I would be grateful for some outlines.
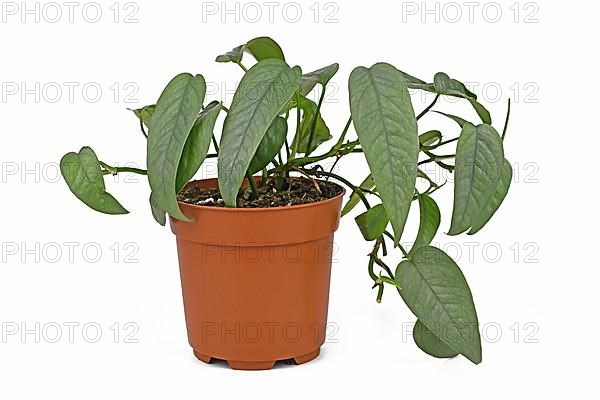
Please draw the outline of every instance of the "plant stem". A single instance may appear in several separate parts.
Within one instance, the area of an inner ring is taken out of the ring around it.
[[[215,136],[213,133],[212,138],[212,142],[214,147],[217,154],[219,153],[219,147]]]
[[[336,174],[330,172],[317,170],[315,169],[311,169],[299,168],[303,171],[308,174],[314,175],[318,178],[322,176],[328,176],[338,180],[343,183],[355,192],[359,197],[366,207],[368,209],[372,208],[371,207],[368,201],[360,188],[354,185],[350,182],[344,178]]]
[[[423,110],[416,118],[416,120],[418,120],[422,118],[435,104],[439,98],[441,94],[437,94],[432,103]]]
[[[503,142],[507,131],[508,124],[510,116],[511,108],[511,102],[510,97],[508,101],[508,106],[507,113],[503,130],[501,137],[501,138]]]
[[[246,177],[248,181],[251,188],[252,193],[252,197],[255,199],[258,198],[259,194],[258,193],[257,187],[252,175],[247,171],[246,173]]]
[[[314,134],[315,129],[319,114],[324,98],[326,90],[326,86],[323,86],[315,114],[311,123],[311,125],[309,137],[306,151],[305,156],[309,156],[311,152],[311,148],[313,140]]]
[[[296,92],[296,129],[294,138],[292,152],[291,151],[290,159],[294,159],[298,151],[300,140],[299,134],[300,130],[300,92],[298,89]]]
[[[147,170],[140,169],[131,167],[114,167],[107,164],[99,160],[99,164],[104,168],[103,175],[110,174],[116,175],[118,173],[134,173],[142,175],[147,175]]]
[[[148,136],[148,135],[145,130],[144,125],[142,120],[140,118],[140,128],[142,133],[145,137],[147,140]]]
[[[244,72],[246,72],[249,70],[240,62],[242,61],[236,63],[236,64],[241,67]]]

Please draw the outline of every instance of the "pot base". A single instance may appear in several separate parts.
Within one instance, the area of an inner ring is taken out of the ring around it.
[[[278,360],[268,361],[249,361],[229,360],[225,360],[231,369],[238,370],[267,370],[272,368]],[[320,353],[320,347],[314,351],[303,355],[292,358],[296,365],[304,364],[316,358]],[[195,350],[193,352],[196,358],[205,363],[210,364],[214,358],[210,356],[200,353]]]

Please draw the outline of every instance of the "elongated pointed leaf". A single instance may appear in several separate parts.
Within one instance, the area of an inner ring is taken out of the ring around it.
[[[300,84],[300,91],[303,96],[305,96],[310,93],[317,83],[321,85],[324,88],[327,84],[337,72],[339,68],[339,64],[335,63],[319,69],[305,74],[302,76]]]
[[[414,192],[419,145],[416,118],[402,73],[389,64],[380,63],[374,65],[369,69],[360,66],[352,72],[349,81],[350,102],[352,119],[371,172],[394,230],[395,243],[398,243],[402,234]]]
[[[301,75],[301,71],[299,67],[290,68],[285,62],[275,59],[268,59],[259,62],[244,75],[235,94],[228,114],[224,122],[223,130],[220,147],[220,156],[218,162],[218,173],[219,185],[225,204],[233,208],[236,204],[236,197],[251,160],[268,128],[284,105],[289,101],[298,88]]]
[[[477,316],[470,289],[460,269],[452,259],[442,251],[434,247],[427,246],[417,249],[412,255],[411,259],[401,262],[396,269],[395,278],[400,287],[399,292],[407,305],[423,324],[445,344],[458,353],[462,354],[476,364],[481,363],[481,347]]]
[[[179,162],[181,158],[185,144],[202,106],[206,89],[204,78],[200,75],[193,76],[187,72],[174,77],[164,89],[156,105],[156,109],[152,118],[148,135],[147,161],[149,181],[156,203],[173,217],[182,220],[189,220],[179,209],[176,197],[177,189],[176,179]]]
[[[443,342],[421,322],[418,319],[413,329],[413,338],[418,347],[426,353],[437,358],[451,358],[460,354],[452,349]]]
[[[348,201],[341,211],[341,216],[343,216],[350,212],[360,201],[360,196],[354,191],[353,191]],[[373,178],[371,174],[369,174],[358,187],[363,189],[370,190],[374,190],[375,186]]]
[[[60,170],[69,188],[74,195],[91,208],[97,211],[108,214],[125,214],[129,212],[110,194],[106,192],[103,176],[100,164],[94,152],[91,148],[86,146],[81,148],[79,153],[71,152],[64,155],[60,162]]]
[[[278,154],[285,142],[287,135],[287,121],[283,118],[278,116],[274,119],[260,143],[251,161],[248,169],[251,175],[265,168]]]
[[[497,186],[501,176],[501,170],[504,163],[504,157],[502,143],[500,137],[493,127],[486,125],[480,125],[476,127],[470,124],[466,124],[463,129],[458,140],[456,156],[455,171],[454,203],[451,226],[448,235],[458,235],[471,227],[474,222],[479,221],[483,209],[487,205]]]
[[[507,194],[512,180],[512,167],[509,162],[505,159],[501,171],[501,177],[497,184],[496,188],[482,209],[478,217],[474,218],[471,229],[468,233],[469,235],[473,235],[485,226],[485,225],[491,218],[500,206]]]
[[[177,171],[176,182],[176,192],[179,192],[184,186],[196,173],[207,156],[214,130],[215,123],[222,108],[219,102],[214,101],[204,108],[197,118],[184,146]]]
[[[421,194],[418,196],[420,215],[420,223],[418,232],[413,246],[411,249],[411,253],[421,247],[428,246],[435,236],[439,227],[441,217],[439,208],[434,200],[426,194]]]
[[[381,203],[371,208],[364,213],[356,217],[355,220],[365,240],[370,241],[376,239],[382,235],[389,221],[385,209]]]
[[[450,119],[457,123],[461,128],[463,128],[465,124],[470,123],[470,122],[462,118],[455,115],[450,114],[438,111],[433,110],[433,112],[437,113],[441,115],[445,116]]]
[[[317,119],[310,152],[314,151],[322,143],[331,139],[332,138],[330,131],[322,117],[320,111],[317,115],[317,104],[311,100],[304,97],[300,97],[299,107],[302,111],[302,117],[298,136],[293,139],[292,148],[297,148],[299,153],[305,154],[308,150],[307,148],[311,129],[315,115]],[[299,138],[300,141],[297,147],[295,142]]]

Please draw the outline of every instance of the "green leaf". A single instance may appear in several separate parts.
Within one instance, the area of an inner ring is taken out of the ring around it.
[[[283,118],[278,116],[274,119],[260,143],[257,150],[252,159],[249,166],[248,171],[253,174],[265,168],[277,155],[284,144],[287,136],[287,121]]]
[[[501,170],[501,177],[496,186],[496,188],[482,209],[478,217],[474,218],[472,226],[468,234],[472,235],[479,231],[491,218],[500,206],[507,194],[512,180],[512,167],[508,161],[505,158]]]
[[[305,96],[310,93],[317,83],[321,85],[324,88],[327,84],[337,72],[339,68],[339,64],[335,63],[319,69],[308,73],[303,75],[301,79],[300,86],[300,91],[303,96]]]
[[[358,204],[360,200],[360,196],[358,195],[356,191],[353,191],[348,201],[343,208],[341,212],[341,217],[347,214]],[[371,174],[369,174],[358,187],[363,189],[370,190],[374,190],[375,186],[373,178]]]
[[[267,59],[278,59],[282,61],[286,61],[282,50],[278,43],[269,37],[258,37],[249,41],[245,46],[245,50],[253,56],[257,61],[261,61]]]
[[[165,210],[161,208],[158,204],[155,199],[155,197],[151,191],[151,193],[149,201],[151,209],[152,214],[156,222],[158,222],[160,225],[165,226],[166,222],[166,214]]]
[[[482,105],[472,98],[467,98],[484,124],[491,124],[492,122],[491,116],[488,110]]]
[[[469,123],[471,122],[467,121],[464,119],[455,115],[450,114],[438,111],[433,110],[433,112],[440,114],[454,121],[462,128],[463,128],[465,124]]]
[[[289,101],[298,88],[301,75],[301,71],[299,67],[290,68],[285,62],[277,59],[268,59],[259,62],[250,69],[243,77],[235,94],[228,114],[224,122],[220,146],[220,156],[218,160],[218,175],[219,185],[225,204],[230,207],[235,207],[238,191],[252,159],[259,145],[271,123],[285,104]]]
[[[433,93],[463,98],[469,101],[484,124],[491,124],[491,116],[487,109],[477,101],[477,97],[474,93],[467,89],[465,85],[461,82],[450,78],[446,73],[440,72],[434,76],[434,84],[421,83],[412,81],[409,82],[409,88],[419,89]]]
[[[186,141],[180,160],[177,171],[176,180],[176,192],[179,192],[184,186],[196,173],[207,156],[214,130],[215,123],[222,108],[220,102],[214,101],[205,107],[197,118]]]
[[[456,356],[459,354],[443,342],[421,322],[418,319],[413,328],[413,338],[418,347],[426,353],[437,358],[451,358]]]
[[[414,244],[411,249],[411,253],[421,247],[428,246],[435,236],[439,227],[441,218],[440,211],[435,201],[431,197],[426,194],[422,194],[418,195],[420,215],[420,223],[418,232]]]
[[[428,246],[417,249],[410,259],[401,262],[396,269],[395,278],[401,288],[399,292],[407,305],[423,324],[445,344],[458,353],[462,354],[476,364],[481,363],[481,347],[477,316],[470,289],[460,269],[449,256],[437,248]]]
[[[179,164],[186,142],[202,106],[206,89],[205,79],[200,75],[193,76],[187,72],[174,77],[164,89],[158,101],[149,129],[147,149],[148,178],[156,203],[173,217],[186,221],[190,220],[180,211],[176,198],[177,190],[176,178]]]
[[[389,64],[377,63],[369,69],[362,67],[355,68],[350,76],[349,82],[350,102],[352,119],[363,150],[386,211],[394,230],[395,244],[399,243],[404,227],[414,192],[419,145],[416,118],[402,73]]]
[[[371,241],[376,239],[382,235],[389,221],[384,206],[380,204],[373,207],[356,217],[355,220],[365,240]]]
[[[432,130],[419,135],[419,142],[421,146],[425,146],[428,147],[439,143],[442,139],[442,135],[440,131],[436,130]]]
[[[149,105],[139,109],[135,109],[135,110],[130,109],[141,121],[147,128],[150,126],[150,122],[154,113],[156,105]]]
[[[463,128],[458,141],[456,153],[455,170],[454,204],[451,225],[448,235],[456,235],[465,231],[480,219],[480,215],[495,191],[501,176],[501,171],[504,161],[503,147],[500,137],[493,127],[486,125],[480,125],[476,127],[467,123]]]
[[[299,153],[307,153],[307,148],[310,134],[310,130],[317,111],[317,104],[311,100],[301,96],[299,103],[299,107],[302,111],[302,117],[298,137],[294,137],[292,144],[292,148],[296,148],[296,141],[299,136],[300,140],[297,148]],[[317,119],[313,138],[311,146],[310,152],[314,151],[320,144],[331,139],[332,138],[330,131],[322,117],[320,111],[317,115]]]
[[[86,146],[81,148],[79,153],[71,152],[64,155],[60,162],[60,170],[69,188],[74,195],[91,208],[97,211],[108,214],[125,214],[129,212],[110,194],[106,191],[101,166],[94,152],[91,148]]]
[[[220,62],[229,62],[240,63],[242,60],[243,54],[245,49],[245,45],[241,45],[236,47],[230,51],[224,54],[220,55],[216,57],[215,61]]]
[[[273,58],[285,61],[285,57],[281,48],[274,40],[268,37],[257,37],[242,45],[238,46],[226,53],[216,57],[215,61],[220,62],[228,62],[241,63],[244,52],[248,52],[258,61]]]

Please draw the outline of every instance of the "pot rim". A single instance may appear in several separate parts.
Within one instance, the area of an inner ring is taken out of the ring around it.
[[[201,210],[209,210],[217,212],[272,212],[282,210],[288,210],[315,207],[333,202],[342,197],[346,194],[346,190],[343,186],[334,182],[324,181],[335,185],[342,189],[341,193],[331,198],[311,203],[287,206],[269,207],[244,208],[232,207],[219,207],[199,205],[178,201],[178,205],[181,206],[189,207]],[[204,179],[194,180],[188,182],[184,188],[193,183],[206,181],[217,180],[217,178],[208,178]],[[319,179],[314,179],[318,181],[323,181]]]

